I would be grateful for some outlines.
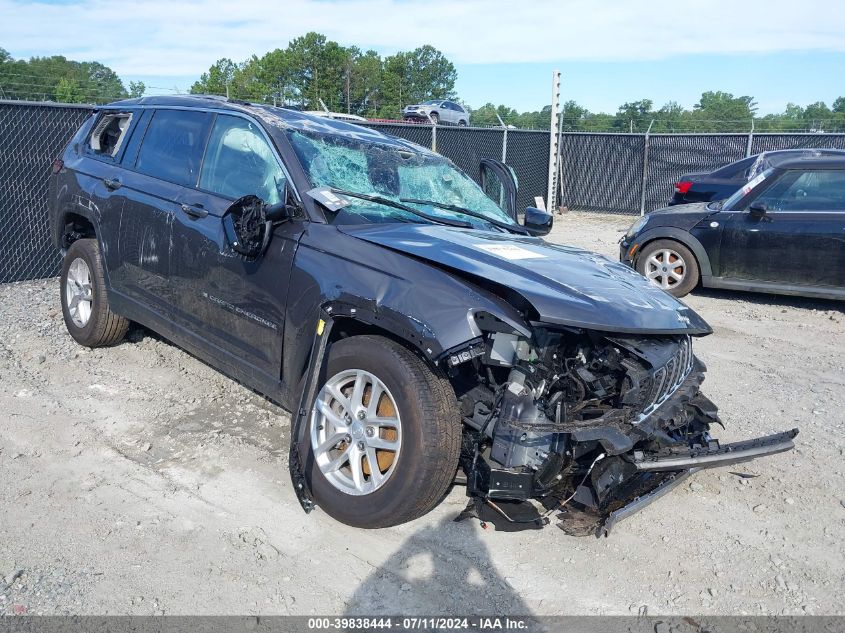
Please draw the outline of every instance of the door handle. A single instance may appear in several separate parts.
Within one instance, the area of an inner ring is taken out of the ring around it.
[[[190,205],[183,203],[181,206],[181,210],[185,213],[193,218],[198,219],[208,216],[208,211],[203,208],[201,204],[194,205]]]
[[[103,182],[108,189],[113,191],[118,189],[122,186],[122,182],[117,178],[109,179],[111,178],[103,178]]]

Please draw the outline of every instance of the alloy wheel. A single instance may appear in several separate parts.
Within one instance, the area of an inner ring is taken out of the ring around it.
[[[673,250],[664,248],[653,253],[646,259],[645,276],[654,284],[665,290],[670,289],[682,283],[685,277],[687,268],[686,263],[681,255],[677,252]]]
[[[353,369],[342,371],[329,379],[318,394],[312,413],[310,439],[315,461],[328,482],[339,491],[356,496],[369,494],[381,488],[393,474],[401,447],[401,422],[396,402],[385,384],[375,374],[362,370]]]
[[[84,259],[77,257],[71,264],[66,275],[65,292],[66,304],[72,321],[78,328],[85,328],[91,316],[93,299],[91,279],[91,273],[88,265]]]

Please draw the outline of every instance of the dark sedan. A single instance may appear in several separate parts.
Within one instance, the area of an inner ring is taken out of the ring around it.
[[[806,155],[845,155],[845,151],[833,149],[790,149],[757,154],[726,165],[710,172],[684,173],[674,186],[674,194],[669,202],[669,206],[701,202],[724,200],[732,195],[756,175],[760,170],[760,166],[768,160],[783,157],[800,157]]]
[[[621,240],[620,260],[635,268],[653,283],[677,297],[684,296],[699,284],[703,286],[838,299],[845,299],[845,155],[770,153],[756,163],[756,174],[725,201],[683,205],[657,210],[637,220]]]

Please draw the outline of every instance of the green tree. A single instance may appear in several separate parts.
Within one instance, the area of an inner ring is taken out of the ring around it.
[[[213,64],[208,71],[202,74],[199,80],[191,86],[190,91],[193,94],[205,94],[226,95],[228,89],[232,86],[237,68],[237,64],[230,59],[226,58],[222,58]]]
[[[622,131],[645,132],[647,129],[654,115],[653,109],[653,101],[649,99],[642,99],[637,101],[624,103],[618,109],[616,116],[615,128]]]
[[[81,103],[85,101],[84,94],[80,86],[75,81],[64,78],[60,78],[56,86],[54,94],[56,101],[62,103]]]
[[[98,62],[80,62],[69,60],[62,56],[34,57],[27,60],[15,60],[5,49],[0,49],[0,97],[10,99],[33,100],[69,100],[73,102],[101,103],[127,97],[127,93],[121,80],[110,68]]]
[[[700,99],[693,109],[693,121],[701,126],[700,131],[710,131],[716,129],[720,131],[747,131],[750,127],[750,123],[756,112],[756,103],[752,96],[744,96],[736,97],[730,93],[718,91],[707,91],[702,94]]]
[[[129,96],[132,98],[142,97],[146,91],[146,87],[144,81],[130,81],[129,86]]]

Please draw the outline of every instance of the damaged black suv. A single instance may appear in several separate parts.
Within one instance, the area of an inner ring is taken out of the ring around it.
[[[420,146],[363,127],[286,110],[208,96],[134,98],[99,108],[77,133],[52,169],[50,214],[53,239],[62,252],[61,303],[67,329],[80,344],[93,347],[118,343],[135,320],[293,412],[289,465],[297,495],[306,511],[317,505],[345,524],[373,528],[408,522],[434,508],[462,469],[473,509],[492,509],[514,522],[515,508],[531,507],[535,524],[555,512],[572,532],[603,530],[665,491],[697,468],[724,465],[790,449],[795,431],[722,447],[708,432],[718,420],[715,406],[699,392],[705,369],[693,354],[692,339],[712,332],[697,314],[623,265],[593,253],[544,241],[553,221],[549,213],[529,207],[517,222],[514,172],[499,162],[483,160],[481,187],[444,158]]]

